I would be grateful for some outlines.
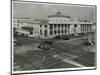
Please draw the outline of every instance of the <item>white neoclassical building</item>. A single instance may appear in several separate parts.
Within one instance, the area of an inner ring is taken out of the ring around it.
[[[13,24],[15,26],[12,26],[18,29],[16,30],[20,33],[23,33],[28,35],[29,37],[33,37],[46,38],[50,38],[54,37],[58,35],[70,35],[72,34],[77,35],[81,33],[95,32],[94,31],[94,26],[95,26],[93,22],[88,22],[86,21],[82,22],[77,19],[74,19],[74,20],[69,16],[62,15],[60,12],[58,12],[54,15],[52,15],[48,16],[48,19],[46,20],[34,20],[30,19],[23,21],[23,19],[14,19]]]

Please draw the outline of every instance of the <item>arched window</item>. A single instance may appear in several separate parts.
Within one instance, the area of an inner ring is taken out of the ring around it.
[[[74,26],[74,33],[76,33],[76,29],[77,25],[76,23]]]
[[[77,24],[75,24],[74,27],[77,27]]]
[[[42,25],[39,26],[42,28]]]
[[[45,25],[45,27],[46,29],[47,25]]]
[[[53,33],[52,29],[50,32],[50,35],[54,34]]]

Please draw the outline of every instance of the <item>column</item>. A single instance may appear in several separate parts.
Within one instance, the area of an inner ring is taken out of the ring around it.
[[[62,23],[61,26],[61,34],[62,36],[62,31],[63,27],[62,29]]]
[[[64,34],[64,24],[62,24],[62,31],[63,33],[61,34]]]
[[[53,30],[52,28],[53,34],[52,34],[54,37],[54,23],[53,26]]]
[[[85,23],[85,32],[87,32],[87,25]]]
[[[68,35],[68,23],[67,25],[67,31],[66,29]]]
[[[84,23],[83,25],[83,33],[84,31]]]
[[[83,24],[81,24],[81,34],[83,31]]]
[[[90,25],[90,33],[91,31],[91,23]]]
[[[84,31],[83,23],[82,25],[82,32],[84,32],[83,29]]]
[[[66,34],[68,34],[68,27],[66,23]]]
[[[67,23],[67,34],[69,34],[69,30],[68,25]]]
[[[50,36],[50,28],[49,30],[50,26],[49,23],[47,29],[48,27],[47,31],[48,29],[48,36]]]
[[[64,35],[65,33],[65,27],[66,27],[64,23]]]
[[[42,28],[43,30],[42,31],[44,37],[44,32],[45,28],[44,30],[44,25],[42,25],[43,27]]]
[[[62,24],[62,34],[64,34],[64,24]]]
[[[82,33],[82,24],[80,24],[81,31]]]
[[[70,26],[68,23],[68,33],[69,35]]]
[[[84,24],[84,30],[86,33],[86,24]]]
[[[88,31],[88,23],[87,25],[87,33]]]

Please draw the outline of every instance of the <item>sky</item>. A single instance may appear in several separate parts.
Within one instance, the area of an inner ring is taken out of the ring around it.
[[[27,2],[13,2],[12,6],[13,18],[19,18],[23,17],[27,18],[40,19],[47,19],[48,16],[56,14],[56,12],[61,12],[62,15],[71,16],[72,19],[77,18],[83,20],[94,21],[95,15],[95,6],[84,6],[74,5],[70,5],[64,4],[66,5],[60,4],[53,4],[41,3]]]

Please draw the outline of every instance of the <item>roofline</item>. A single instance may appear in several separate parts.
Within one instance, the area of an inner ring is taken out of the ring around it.
[[[66,23],[62,23],[65,24],[93,24],[93,22],[64,22]],[[51,23],[49,21],[49,24],[54,24],[53,22]],[[58,24],[60,23],[55,23]]]

